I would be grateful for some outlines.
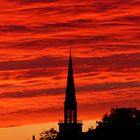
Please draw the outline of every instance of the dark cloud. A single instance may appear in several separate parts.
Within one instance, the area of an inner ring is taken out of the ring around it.
[[[140,22],[140,16],[138,15],[123,15],[115,18],[114,18],[111,20],[109,21],[112,21],[116,23],[119,22],[119,23],[131,25],[133,23],[137,24],[138,26]],[[128,27],[129,27],[129,26],[128,25]]]
[[[55,49],[55,47],[64,48],[63,45],[64,47],[67,43],[65,39],[58,38],[50,39],[40,39],[28,38],[26,39],[19,40],[12,42],[1,42],[1,47],[0,49],[7,49],[14,48],[20,50],[30,50],[34,51],[39,50],[44,50],[45,53],[45,50],[47,54],[47,50],[46,49],[50,48]],[[54,52],[55,54],[55,51]]]
[[[13,84],[0,84],[0,88],[3,89],[12,88],[16,86]]]
[[[51,107],[41,108],[37,109],[39,108],[24,109],[12,112],[7,113],[3,113],[1,114],[0,112],[0,115],[8,116],[7,115],[10,117],[13,116],[17,116],[17,117],[26,115],[30,115],[39,113],[48,112],[48,113],[52,111],[52,109],[57,111],[57,110],[61,109],[59,107],[55,106],[56,107]]]
[[[48,0],[40,0],[42,1],[38,0],[9,0],[11,1],[8,0],[6,1],[13,2],[18,2],[22,4],[26,4],[39,3],[52,3],[58,1],[56,0],[50,0],[52,1]]]
[[[139,53],[135,53],[133,54],[119,54],[113,55],[102,57],[80,58],[75,58],[75,63],[80,65],[85,64],[91,66],[87,69],[91,69],[93,71],[99,70],[102,71],[100,70],[115,71],[122,70],[126,71],[130,70],[134,68],[139,68],[140,66],[139,62],[140,60],[140,56],[139,58],[140,54]]]
[[[59,57],[55,57],[45,56],[44,57],[40,57],[36,59],[32,60],[25,60],[13,61],[1,62],[0,65],[0,70],[15,70],[28,69],[43,68],[53,68],[65,66],[67,63],[68,62],[64,59]]]
[[[18,72],[16,76],[15,74],[15,79],[21,80],[19,79],[23,80],[24,79],[30,79],[37,78],[40,77],[38,78],[44,77],[48,77],[49,76],[50,77],[56,75],[58,75],[60,73],[61,69],[57,68],[57,71],[53,70],[55,69],[50,69],[40,68],[42,69],[37,69],[29,70],[25,72],[19,73]]]
[[[5,92],[2,94],[0,94],[0,98],[29,98],[33,97],[48,96],[57,95],[61,93],[61,94],[64,93],[64,88],[48,88],[44,89],[32,90],[26,90],[14,92]],[[47,88],[47,85],[46,86]]]
[[[84,91],[96,91],[97,92],[102,91],[106,91],[107,89],[107,91],[111,90],[120,89],[131,88],[135,88],[140,86],[140,82],[138,81],[132,81],[130,82],[116,82],[112,83],[114,82],[108,83],[102,83],[90,85],[82,86],[83,87],[78,87],[77,90]]]
[[[89,19],[77,19],[79,20],[75,20],[67,22],[63,22],[59,21],[58,23],[52,23],[40,25],[33,26],[13,25],[0,25],[0,33],[4,33],[8,32],[13,33],[11,32],[20,33],[30,33],[28,32],[35,33],[43,33],[43,32],[47,33],[52,32],[54,31],[63,28],[61,29],[67,28],[67,29],[71,28],[75,28],[79,27],[84,26],[89,23],[93,21]]]
[[[12,32],[21,33],[19,32],[23,33],[31,31],[28,27],[20,25],[0,25],[0,33],[2,33],[10,32],[10,33]]]

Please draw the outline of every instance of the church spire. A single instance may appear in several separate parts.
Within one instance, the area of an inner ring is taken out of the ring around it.
[[[66,101],[70,100],[69,101],[72,106],[73,100],[76,100],[75,93],[75,87],[74,80],[73,69],[72,56],[71,51],[71,47],[70,50],[70,55],[69,60],[68,75],[67,80],[66,95]]]
[[[71,43],[70,41],[70,52],[69,57],[68,72],[67,81],[65,97],[64,106],[64,121],[62,124],[60,121],[59,126],[60,137],[61,135],[62,137],[62,139],[68,139],[66,138],[75,139],[75,136],[77,136],[77,134],[82,133],[82,125],[83,125],[81,121],[81,123],[77,121],[77,105],[76,96],[74,80],[73,65],[72,60]]]
[[[77,105],[75,91],[74,77],[73,72],[72,56],[71,51],[71,45],[70,47],[70,51],[69,62],[68,73],[67,82],[66,93],[64,107],[64,115],[65,113],[64,119],[66,123],[77,123]]]

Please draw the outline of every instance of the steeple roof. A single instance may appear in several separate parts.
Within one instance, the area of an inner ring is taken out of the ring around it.
[[[74,108],[76,106],[76,102],[75,87],[74,81],[73,68],[72,60],[71,47],[70,50],[69,62],[68,73],[67,84],[66,91],[65,102],[67,105],[67,107],[72,108]]]

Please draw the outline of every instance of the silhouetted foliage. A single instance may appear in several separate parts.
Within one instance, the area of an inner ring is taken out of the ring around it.
[[[68,136],[67,134],[63,137],[61,137],[57,131],[52,128],[52,129],[45,131],[44,130],[41,134],[40,140],[63,140],[64,137],[64,140],[104,140],[102,139],[109,140],[139,140],[140,138],[140,110],[138,110],[135,108],[112,108],[110,113],[108,114],[106,113],[101,120],[97,122],[97,125],[95,129],[93,128],[88,128],[90,129],[86,132],[82,133],[72,134]]]
[[[138,129],[139,127],[140,120],[139,119],[140,115],[140,111],[135,108],[112,108],[111,111],[111,113],[109,114],[106,113],[103,117],[102,120],[97,122],[97,129],[112,129],[110,130],[115,129],[136,129],[134,128]]]
[[[130,139],[134,140],[138,138],[140,138],[140,110],[138,110],[135,108],[112,108],[111,111],[111,113],[109,114],[106,113],[103,117],[102,120],[97,122],[97,126],[96,129],[88,132],[87,132],[86,136],[87,134],[88,139],[93,139],[93,138],[98,140],[103,139],[113,140],[117,139],[121,140],[122,139]]]
[[[57,138],[58,132],[53,128],[49,129],[51,130],[42,130],[44,131],[40,133],[40,139],[38,140],[55,140]]]

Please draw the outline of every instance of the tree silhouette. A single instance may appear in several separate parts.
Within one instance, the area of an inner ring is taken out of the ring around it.
[[[53,128],[49,129],[51,130],[42,130],[44,131],[40,133],[40,139],[38,140],[55,140],[57,138],[58,132]]]
[[[97,127],[95,133],[98,138],[98,135],[101,139],[103,137],[107,139],[114,139],[127,138],[131,138],[136,139],[134,138],[138,137],[140,138],[139,134],[140,130],[140,111],[135,108],[112,108],[111,111],[111,113],[109,114],[106,113],[103,117],[102,120],[97,122]]]
[[[120,129],[129,128],[127,129],[137,128],[139,125],[140,121],[139,119],[140,115],[140,111],[135,108],[113,108],[112,107],[111,112],[108,116],[107,112],[103,117],[102,120],[97,122],[97,130],[98,128],[113,129],[117,129],[120,128],[118,129],[122,128]]]

